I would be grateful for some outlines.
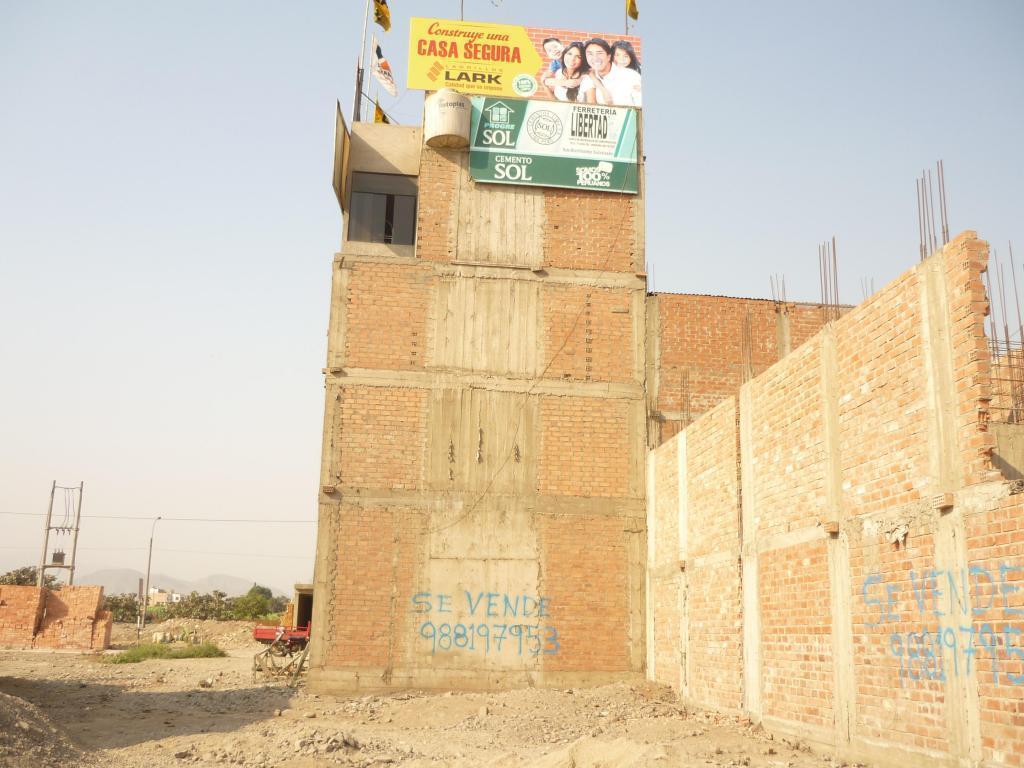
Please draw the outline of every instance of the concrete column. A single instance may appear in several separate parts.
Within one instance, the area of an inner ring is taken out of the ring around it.
[[[836,347],[834,326],[828,325],[821,331],[821,391],[824,432],[826,510],[825,527],[829,534],[828,547],[832,626],[834,681],[834,700],[837,744],[849,743],[855,730],[855,678],[853,662],[853,643],[849,541],[845,527],[846,519],[842,505],[842,469],[839,435]]]
[[[648,452],[646,462],[647,493],[646,506],[647,542],[647,566],[645,570],[646,642],[646,675],[649,680],[654,680],[656,671],[654,640],[654,607],[652,603],[651,573],[655,566],[655,545],[657,533],[656,518],[656,485],[657,481],[656,466],[656,458],[653,452]]]
[[[778,356],[780,360],[792,351],[790,324],[788,305],[780,303],[776,305],[776,333]]]
[[[740,417],[741,484],[742,515],[741,519],[742,555],[743,649],[744,673],[743,696],[743,706],[753,720],[758,721],[762,715],[761,634],[757,544],[756,540],[757,514],[754,491],[753,456],[753,400],[751,394],[751,384],[741,386],[739,399]]]
[[[926,260],[918,269],[923,338],[922,361],[928,389],[929,407],[929,459],[933,496],[961,489],[963,477],[958,440],[956,403],[948,297],[945,272],[947,255],[939,252]],[[951,752],[962,760],[976,765],[981,756],[980,707],[976,669],[972,667],[970,674],[946,674],[944,699]],[[961,491],[953,508],[938,508],[935,526],[935,569],[964,574],[968,566],[964,524],[963,495]],[[952,626],[970,625],[972,618],[970,594],[963,594],[961,603],[951,600],[953,613],[949,618]],[[953,669],[952,653],[943,645],[943,669]]]
[[[677,475],[678,499],[678,560],[683,564],[688,558],[688,489],[687,464],[687,436],[685,432],[677,436],[677,464],[675,468]],[[690,669],[689,622],[687,609],[688,603],[688,572],[683,569],[678,572],[678,606],[679,624],[678,631],[680,651],[680,693],[686,699],[690,697],[689,682],[692,678]]]

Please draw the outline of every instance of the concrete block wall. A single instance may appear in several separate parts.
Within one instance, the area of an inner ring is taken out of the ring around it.
[[[721,460],[740,476],[740,520],[731,543],[740,550],[741,568],[725,583],[742,594],[739,627],[732,637],[741,642],[740,708],[775,731],[798,734],[845,756],[890,765],[1024,766],[1024,496],[1020,482],[1007,482],[992,466],[993,437],[988,428],[989,380],[983,322],[987,309],[982,283],[988,247],[968,231],[740,388],[738,456]],[[707,640],[695,641],[696,605],[710,585],[729,596],[728,588],[694,572],[687,559],[676,610],[655,598],[656,561],[651,567],[652,677],[668,681],[696,703],[726,709],[737,693],[719,680],[698,691],[684,669],[698,652],[719,647]],[[681,459],[720,414],[716,409],[653,452],[648,465],[650,550],[667,559],[662,531],[676,544],[679,537],[662,518],[676,510],[678,531],[694,529],[692,497],[708,488]],[[665,669],[675,660],[670,647],[659,646],[659,622],[678,625],[680,674]],[[732,497],[714,500],[710,529],[737,516]]]
[[[469,178],[466,152],[427,149],[411,128],[356,125],[351,158],[354,170],[374,170],[383,156],[406,158],[396,172],[417,176],[419,198],[415,249],[345,241],[334,262],[328,349],[318,545],[315,573],[311,686],[323,690],[411,686],[480,688],[535,684],[566,684],[643,676],[644,656],[645,487],[646,415],[644,394],[646,313],[641,200],[636,196],[477,184]]]
[[[112,613],[102,610],[103,588],[95,586],[63,586],[58,590],[43,589],[30,586],[0,586],[0,647],[27,649],[34,648],[101,650],[109,647],[112,624]]]

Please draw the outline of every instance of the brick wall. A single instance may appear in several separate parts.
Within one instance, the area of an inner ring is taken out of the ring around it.
[[[1019,493],[1000,500],[991,509],[981,510],[969,516],[966,527],[970,588],[974,595],[970,633],[975,639],[973,660],[977,668],[982,758],[995,764],[1024,766],[1024,544],[1024,499]]]
[[[680,520],[679,440],[671,440],[649,456],[655,486],[648,489],[649,522],[648,527],[648,616],[649,678],[681,691],[684,681],[683,666],[679,660],[683,650],[681,598],[683,577],[679,565],[684,555],[681,550],[680,527],[684,522]]]
[[[689,427],[653,451],[649,511],[649,628],[653,649],[649,676],[678,690],[686,700],[723,710],[738,710],[742,702],[742,620],[739,576],[740,532],[738,472],[737,411],[735,398],[727,398]]]
[[[851,758],[885,764],[1024,766],[1024,505],[1019,484],[1007,483],[991,466],[993,439],[986,426],[990,389],[983,323],[987,308],[981,284],[988,248],[969,231],[855,308],[741,388],[739,422],[743,525],[712,545],[716,551],[742,546],[742,571],[717,582],[687,565],[681,647],[693,670],[697,652],[717,644],[694,633],[692,614],[707,594],[741,590],[743,608],[732,641],[742,641],[742,675],[742,706],[771,728],[800,735]],[[728,677],[696,689],[693,675],[680,686],[694,700],[720,708]],[[654,452],[693,449],[698,431],[711,427],[713,411]],[[694,518],[693,492],[721,484],[692,478],[689,459],[680,489],[686,517]],[[661,500],[650,507],[655,552],[662,551],[657,536],[672,530],[661,523]],[[666,462],[656,460],[651,481],[654,496],[665,491]],[[736,511],[726,497],[708,504],[727,521]],[[734,460],[720,456],[710,466],[735,466]],[[656,628],[662,604],[652,600]],[[656,646],[655,662],[672,654]],[[697,543],[691,535],[686,542],[688,554]]]
[[[31,647],[36,628],[41,617],[46,591],[33,587],[0,585],[0,647],[15,648],[27,648]]]
[[[658,293],[648,307],[656,314],[656,343],[649,345],[649,354],[656,352],[654,409],[660,414],[656,444],[668,439],[686,425],[685,412],[694,420],[726,398],[736,394],[744,380],[745,366],[756,376],[779,360],[789,350],[794,350],[820,330],[825,321],[821,306],[718,296]],[[749,357],[744,356],[743,343],[745,329],[749,329]]]
[[[785,547],[763,554],[759,562],[759,593],[762,630],[760,640],[762,657],[764,714],[777,718],[830,728],[834,715],[832,690],[833,660],[829,574],[825,541],[819,541],[812,545]]]
[[[686,454],[686,563],[688,639],[688,698],[725,710],[736,710],[741,706],[742,677],[741,596],[738,582],[740,553],[739,472],[736,399],[730,397],[718,404],[700,421],[691,425],[685,432]]]
[[[581,514],[577,516],[541,516],[538,535],[543,555],[542,590],[550,600],[550,622],[557,630],[558,652],[544,658],[544,668],[549,671],[624,672],[631,670],[628,636],[629,620],[628,580],[629,576],[628,544],[622,521],[617,517]]]
[[[425,262],[450,262],[455,258],[457,229],[454,225],[452,213],[460,180],[460,152],[453,150],[424,151],[421,155],[420,175],[418,181],[416,256]]]
[[[83,650],[109,648],[112,622],[112,614],[102,610],[103,588],[96,586],[63,586],[58,590],[39,589],[31,586],[12,586],[0,585],[0,647],[23,648],[76,649]]]
[[[640,272],[639,247],[637,240],[637,204],[634,197],[615,193],[583,192],[572,190],[544,189],[546,229],[544,243],[544,265],[551,268],[627,272]]]
[[[327,663],[336,667],[370,668],[391,666],[402,651],[402,642],[408,635],[408,624],[413,618],[408,608],[408,596],[413,594],[413,577],[419,561],[414,543],[423,533],[422,515],[408,508],[352,505],[344,504],[337,510],[336,563],[332,611],[329,617]],[[396,594],[404,597],[399,603]]]
[[[97,634],[101,638],[106,631],[105,626],[110,620],[107,614],[102,611],[103,597],[103,588],[96,586],[65,586],[56,591],[46,591],[45,612],[35,642],[35,648],[76,648],[89,649],[95,647]]]
[[[375,386],[344,386],[339,388],[340,412],[335,443],[341,465],[340,480],[342,485],[350,487],[414,489],[422,486],[427,392],[423,389]]]
[[[360,263],[352,266],[348,284],[347,307],[346,362],[352,367],[397,370],[419,369],[423,367],[426,342],[426,317],[430,289],[428,272],[405,264]]]
[[[632,353],[633,320],[630,295],[624,291],[573,285],[560,285],[546,288],[543,294],[544,312],[544,332],[543,341],[545,377],[583,381],[603,381],[626,382],[635,378],[636,362]]]
[[[539,491],[545,494],[586,497],[624,497],[629,495],[629,476],[630,472],[628,402],[595,398],[554,396],[541,398],[540,454],[539,463]]]

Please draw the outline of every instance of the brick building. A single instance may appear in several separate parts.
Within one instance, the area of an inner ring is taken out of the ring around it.
[[[340,253],[335,256],[328,357],[320,519],[313,620],[312,681],[320,687],[558,685],[642,675],[644,663],[645,455],[646,450],[645,357],[646,287],[643,273],[643,195],[477,184],[469,178],[466,151],[430,149],[417,128],[356,123],[349,148],[350,217]],[[375,204],[393,212],[384,244],[359,224]]]
[[[984,331],[986,246],[970,232],[831,323],[821,305],[645,292],[642,177],[639,195],[474,183],[463,151],[430,149],[417,128],[356,124],[347,153],[350,222],[334,261],[310,680],[315,689],[569,685],[646,677],[673,686],[687,702],[750,717],[853,758],[895,765],[1024,766],[1024,512],[1020,500],[1024,434],[1005,414],[1019,413],[1020,391],[993,391]],[[374,210],[382,211],[388,243],[373,242]],[[991,425],[990,408],[1005,416]]]
[[[604,192],[480,184],[470,178],[466,151],[431,149],[417,128],[357,122],[352,131],[343,186],[349,217],[333,270],[312,662],[314,684],[326,688],[396,685],[485,687],[537,683],[562,684],[642,675],[645,665],[645,451],[736,390],[741,381],[776,361],[821,325],[820,307],[678,294],[647,296],[644,270],[643,195]],[[683,370],[689,380],[685,410],[677,397]],[[753,342],[739,342],[742,324]]]

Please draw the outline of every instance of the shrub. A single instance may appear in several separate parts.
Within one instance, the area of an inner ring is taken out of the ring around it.
[[[173,659],[225,657],[225,653],[213,643],[206,642],[198,645],[177,646],[155,643],[148,643],[139,645],[112,656],[104,657],[104,661],[115,664],[140,662],[149,659]]]

